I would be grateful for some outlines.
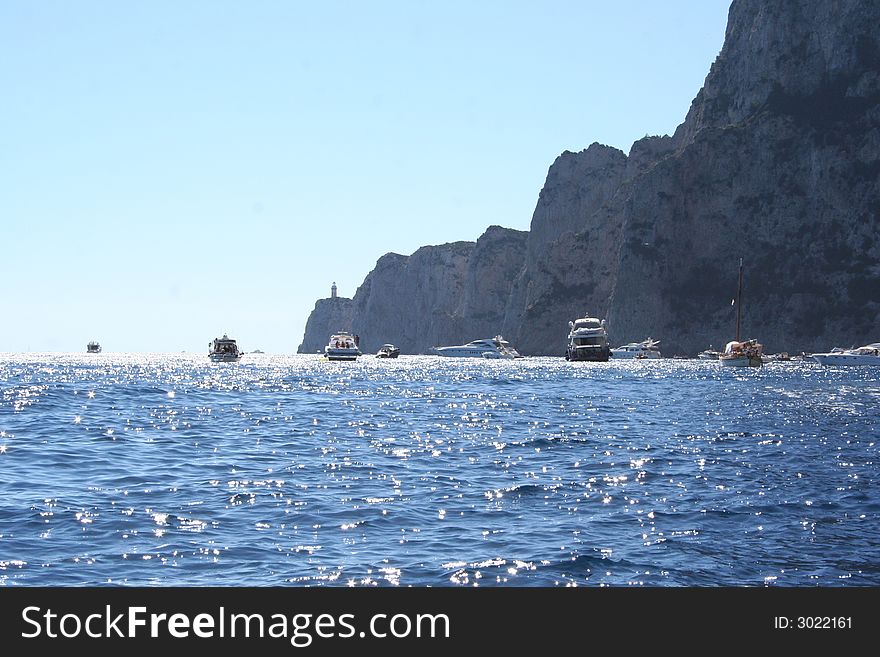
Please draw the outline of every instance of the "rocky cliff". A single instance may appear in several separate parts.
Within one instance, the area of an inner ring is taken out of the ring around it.
[[[432,347],[496,335],[502,328],[505,309],[513,280],[523,267],[527,232],[492,226],[475,242],[458,242],[421,248],[409,256],[390,253],[382,256],[351,299],[321,299],[309,319],[299,353],[312,353],[318,344],[322,349],[331,331],[343,327],[361,336],[361,348],[364,353],[374,353],[385,342],[396,344],[404,354],[428,353]]]
[[[596,143],[579,153],[562,153],[550,168],[527,234],[494,227],[479,242],[422,248],[410,257],[385,255],[355,295],[353,316],[375,342],[398,341],[407,353],[421,353],[433,344],[448,344],[502,332],[525,354],[563,354],[567,322],[586,313],[606,318],[614,344],[655,337],[666,355],[693,354],[711,345],[719,347],[733,337],[738,258],[744,259],[743,338],[758,337],[769,351],[816,351],[880,340],[880,3],[864,0],[763,2],[759,0],[737,0],[731,5],[724,45],[686,117],[673,136],[647,138],[634,143],[628,154]]]

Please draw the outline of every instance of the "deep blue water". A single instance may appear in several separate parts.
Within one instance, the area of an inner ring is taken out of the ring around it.
[[[489,361],[422,356],[332,364],[313,356],[246,355],[238,364],[211,364],[204,355],[97,354],[0,354],[0,584],[34,586],[155,585],[506,586],[853,586],[880,585],[880,488],[878,480],[880,368],[827,368],[808,362],[774,363],[757,370],[723,370],[716,362],[675,360],[571,364],[560,358]]]

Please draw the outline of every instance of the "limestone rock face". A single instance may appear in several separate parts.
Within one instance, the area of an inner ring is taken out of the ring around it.
[[[880,220],[880,4],[866,1],[765,3],[754,0],[738,0],[732,4],[725,44],[675,138],[675,151],[635,178],[625,201],[616,210],[622,229],[616,281],[608,319],[613,333],[623,341],[662,336],[666,353],[693,353],[712,344],[718,347],[733,336],[738,259],[744,258],[743,338],[758,337],[769,351],[816,351],[874,341],[880,333]]]
[[[465,342],[476,339],[489,338],[499,334],[506,336],[517,328],[507,321],[506,310],[515,280],[523,269],[525,261],[528,232],[492,226],[477,240],[470,259],[459,314],[461,321],[460,338]],[[453,344],[441,339],[435,346]]]
[[[556,240],[567,234],[602,228],[592,221],[603,206],[609,203],[625,178],[627,166],[627,156],[616,148],[593,143],[589,148],[579,153],[565,152],[559,156],[550,168],[532,217],[528,247],[530,258],[529,266],[535,264],[533,260],[547,244]]]
[[[336,300],[346,302],[347,324],[361,339],[361,351],[374,354],[383,343],[394,343],[405,354],[429,353],[432,347],[461,343],[502,333],[505,310],[514,278],[523,268],[527,232],[492,226],[475,242],[458,242],[421,248],[409,256],[390,253],[381,257],[351,300]],[[326,339],[327,323],[318,319],[333,299],[320,300],[309,320],[300,353],[310,353],[305,347]]]
[[[474,248],[473,242],[457,242],[443,245],[422,247],[408,257],[392,254],[381,257],[354,296],[353,326],[361,337],[361,349],[365,352],[375,352],[383,343],[392,343],[398,346],[403,354],[422,353],[445,338],[457,338],[459,334],[456,312],[463,294],[469,261]]]
[[[819,351],[880,341],[880,3],[873,0],[790,1],[736,0],[731,5],[725,41],[685,119],[672,136],[642,138],[627,153],[595,143],[580,153],[563,152],[549,169],[527,233],[492,227],[478,242],[426,247],[409,256],[383,256],[355,295],[352,319],[355,330],[377,344],[391,340],[418,354],[428,346],[453,343],[502,333],[525,355],[562,355],[570,320],[587,314],[607,319],[612,344],[654,337],[665,355],[693,355],[711,345],[718,348],[734,337],[736,289],[740,257],[744,261],[743,338],[758,338],[769,352]],[[313,315],[325,313],[320,301]]]

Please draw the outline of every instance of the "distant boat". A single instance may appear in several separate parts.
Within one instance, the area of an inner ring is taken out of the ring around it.
[[[385,344],[377,351],[376,357],[381,358],[397,358],[400,353],[400,349],[392,344]]]
[[[710,348],[701,352],[697,356],[697,358],[703,360],[718,360],[721,354],[721,353]]]
[[[722,365],[726,367],[761,367],[763,364],[762,345],[754,339],[746,341],[732,341],[727,344],[724,352],[720,355],[719,359]]]
[[[740,262],[737,296],[735,302],[737,310],[735,332],[735,340],[728,342],[723,353],[719,357],[722,366],[729,367],[761,367],[763,363],[762,354],[763,346],[754,339],[744,341],[740,340],[743,279],[743,262],[741,257]]]
[[[475,340],[466,344],[440,347],[434,347],[433,350],[437,355],[449,357],[475,357],[497,359],[508,359],[521,358],[519,352],[506,340],[500,335],[496,335],[495,338]]]
[[[328,360],[335,361],[355,361],[361,354],[358,344],[359,340],[358,336],[354,336],[344,330],[331,335],[327,345],[324,350],[325,356]]]
[[[208,353],[209,357],[212,362],[236,362],[240,360],[242,355],[235,340],[224,334],[222,338],[216,338],[208,345],[209,349]]]
[[[565,357],[568,361],[607,361],[611,354],[607,333],[605,326],[605,321],[594,317],[586,316],[569,322],[570,328]]]
[[[102,349],[101,345],[96,341],[90,341],[87,345],[87,353],[101,353]]]
[[[856,348],[848,349],[834,348],[831,352],[823,353],[816,353],[812,354],[812,358],[819,363],[823,365],[880,365],[880,341]]]
[[[616,359],[658,359],[662,357],[658,347],[659,341],[648,338],[641,342],[627,344],[610,350],[611,356]]]

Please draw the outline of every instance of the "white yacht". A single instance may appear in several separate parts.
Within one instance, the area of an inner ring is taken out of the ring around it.
[[[359,336],[350,333],[345,331],[341,331],[331,335],[328,344],[325,348],[324,352],[327,359],[333,361],[352,361],[357,359],[362,353],[359,348]]]
[[[463,345],[434,347],[433,351],[438,355],[450,357],[477,357],[498,359],[503,358],[510,359],[522,357],[517,350],[510,345],[511,344],[498,334],[495,338],[475,340]]]
[[[658,347],[659,341],[649,338],[641,342],[635,343],[630,343],[610,350],[611,356],[616,359],[658,359],[662,357]]]
[[[229,338],[227,334],[223,334],[222,338],[216,338],[208,344],[208,354],[211,361],[216,362],[236,362],[241,359],[242,353],[239,349],[236,340]]]
[[[569,322],[570,331],[568,335],[568,341],[565,358],[570,361],[608,361],[611,352],[604,320],[588,316]]]
[[[849,349],[834,348],[831,352],[823,353],[816,353],[812,354],[812,358],[819,363],[823,365],[880,365],[880,342],[865,345],[861,347]]]

